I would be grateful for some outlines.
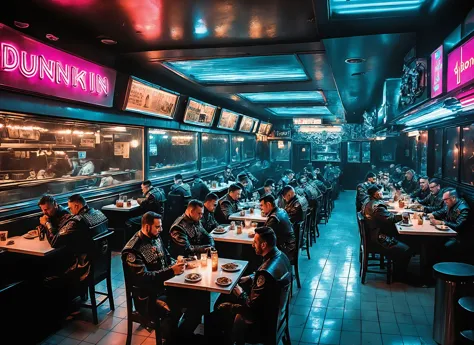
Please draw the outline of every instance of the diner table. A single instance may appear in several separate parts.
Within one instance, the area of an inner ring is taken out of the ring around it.
[[[412,214],[416,212],[418,212],[406,207],[407,205],[403,208],[400,208],[399,205],[398,201],[396,202],[386,202],[386,204],[388,207],[388,211],[392,212],[393,213],[400,214],[404,212],[407,213]]]
[[[245,214],[241,215],[240,211],[232,214],[229,216],[229,220],[247,221],[251,221],[263,223],[266,222],[267,218],[266,216],[262,216],[261,211],[260,209],[254,209],[254,212],[252,213],[251,214],[249,210],[245,210]]]
[[[237,230],[231,230],[229,225],[223,228],[227,231],[222,234],[218,234],[213,231],[210,234],[216,242],[222,242],[242,244],[247,244],[252,245],[253,241],[253,237],[249,237],[249,234],[254,233],[255,235],[255,227],[243,228],[241,234],[237,234]]]
[[[122,207],[117,207],[116,204],[112,204],[106,205],[102,207],[102,210],[109,211],[129,212],[138,208],[139,208],[140,205],[138,204],[137,200],[132,200],[132,203],[130,207],[128,207],[126,202],[124,202],[124,206]]]
[[[238,203],[239,209],[241,209],[255,208],[259,207],[259,201],[241,201]]]
[[[235,183],[236,182],[230,181],[227,183],[216,183],[216,185],[214,187],[212,184],[206,183],[207,187],[209,188],[210,192],[215,193],[219,193],[225,191],[229,188],[229,186]]]
[[[410,216],[410,222],[411,226],[403,226],[398,223],[396,225],[397,230],[399,234],[403,235],[430,236],[435,236],[452,237],[457,235],[457,232],[450,228],[447,230],[439,230],[433,225],[431,225],[429,220],[424,219],[422,225],[419,225],[417,219],[413,219]]]
[[[7,241],[0,241],[0,248],[10,252],[44,257],[54,253],[61,248],[52,248],[49,243],[46,239],[40,241],[38,237],[31,239],[27,239],[22,236],[7,237]],[[11,245],[6,245],[11,239],[15,243]]]

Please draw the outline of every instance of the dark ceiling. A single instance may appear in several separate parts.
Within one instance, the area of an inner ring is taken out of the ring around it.
[[[331,16],[330,6],[334,0],[205,0],[198,1],[178,0],[17,0],[2,4],[0,21],[14,28],[14,20],[30,23],[30,27],[23,32],[47,43],[179,92],[210,103],[265,120],[274,119],[274,115],[266,109],[268,105],[256,105],[236,95],[240,93],[270,91],[308,91],[321,90],[326,97],[327,105],[333,116],[325,116],[325,120],[359,122],[363,112],[379,104],[384,78],[399,76],[404,55],[415,43],[416,32],[434,25],[440,17],[458,18],[457,22],[461,21],[469,5],[457,0],[418,0],[423,6],[415,12],[384,16],[378,14],[368,18]],[[310,80],[294,82],[203,85],[170,69],[166,62],[173,61],[233,57],[264,56],[269,55],[293,55],[297,57]],[[365,58],[365,63],[350,66],[344,60],[351,57]],[[119,42],[115,45],[105,45],[99,42],[104,37]],[[57,42],[51,42],[44,38],[49,32],[60,38]],[[368,4],[374,0],[353,0]]]

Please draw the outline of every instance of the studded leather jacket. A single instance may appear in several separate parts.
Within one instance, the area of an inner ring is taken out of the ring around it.
[[[209,233],[213,230],[219,225],[217,221],[215,220],[214,213],[209,211],[205,206],[204,208],[204,212],[202,220],[201,218],[201,223],[204,229]]]
[[[449,208],[445,207],[433,213],[434,218],[438,220],[443,220],[445,224],[458,233],[458,237],[473,237],[472,224],[468,221],[470,209],[466,202],[462,199],[458,199],[457,203],[453,207]]]
[[[277,246],[282,252],[286,254],[290,261],[291,262],[297,254],[296,245],[296,240],[295,235],[292,224],[286,210],[276,207],[268,214],[267,219],[265,226],[271,227],[274,231],[276,235],[277,239]]]
[[[184,197],[185,198],[191,197],[191,187],[186,183],[182,183],[180,184],[174,184],[171,186],[169,194],[176,195],[180,195]]]
[[[303,209],[302,205],[300,200],[303,199],[297,195],[296,195],[286,204],[285,209],[289,217],[292,224],[295,225],[295,224],[303,221],[306,213]]]
[[[54,216],[48,218],[50,225],[47,226],[50,227],[52,232],[57,233],[60,225],[61,224],[70,217],[70,214],[68,210],[59,205],[58,205]],[[43,225],[39,225],[39,226],[43,232],[47,232],[47,227]]]
[[[238,212],[239,208],[238,207],[238,200],[234,200],[229,194],[227,194],[218,200],[218,204],[215,211],[215,217],[217,221],[221,224],[225,224],[229,222],[229,216],[234,213]]]
[[[202,201],[204,200],[206,196],[210,191],[206,184],[204,183],[202,179],[198,178],[197,179],[196,178],[191,186],[191,195],[193,199],[201,200]]]
[[[144,195],[145,199],[140,205],[140,212],[143,214],[149,211],[153,211],[162,215],[164,214],[164,202],[166,201],[166,197],[164,192],[162,188],[156,187],[151,187],[148,192]]]
[[[370,237],[372,241],[376,241],[380,243],[386,242],[397,235],[397,231],[394,225],[402,219],[402,215],[396,215],[388,211],[387,207],[382,201],[371,198],[368,202],[364,204],[362,212],[370,232]]]
[[[429,188],[427,188],[424,190],[420,188],[413,193],[409,196],[413,199],[415,199],[419,201],[424,199],[427,197],[431,194]]]
[[[209,247],[214,247],[215,245],[214,240],[206,231],[203,227],[200,221],[195,222],[184,213],[182,216],[178,217],[172,225],[170,230],[171,242],[171,254],[175,257],[182,255],[187,257],[206,252]]]
[[[443,190],[441,190],[436,194],[435,195],[431,193],[426,197],[418,202],[424,206],[424,212],[427,213],[432,213],[436,211],[440,210],[444,207],[443,194]]]
[[[410,180],[404,179],[400,182],[400,186],[407,194],[411,194],[412,193],[417,189],[418,185],[417,179],[415,176]]]
[[[367,190],[370,185],[370,183],[366,181],[357,185],[356,190],[356,210],[359,211],[361,210],[363,205],[369,200],[369,198]]]

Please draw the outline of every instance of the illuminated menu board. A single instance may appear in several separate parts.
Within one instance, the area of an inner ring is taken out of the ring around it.
[[[474,79],[474,38],[472,38],[448,54],[447,73],[447,92],[466,84]]]
[[[255,119],[254,127],[253,128],[252,133],[257,133],[258,126],[259,124],[259,120],[257,120]]]
[[[431,98],[434,98],[438,96],[442,93],[443,89],[442,84],[443,86],[443,48],[442,44],[439,48],[434,51],[431,55]]]
[[[293,120],[293,124],[298,125],[318,125],[322,124],[322,119],[320,118],[294,118]]]
[[[188,103],[184,117],[184,122],[187,123],[201,126],[210,127],[212,124],[216,111],[216,106],[190,98]]]
[[[240,124],[239,131],[243,132],[247,132],[247,133],[251,132],[255,123],[255,119],[251,118],[252,117],[244,116],[243,114],[242,120]]]
[[[261,121],[258,131],[258,134],[264,135],[268,135],[270,132],[271,128],[271,124],[266,122]]]
[[[239,114],[233,112],[225,109],[224,108],[221,112],[220,118],[217,127],[222,129],[235,130],[239,116]]]
[[[178,94],[172,92],[166,91],[159,86],[132,78],[130,78],[127,95],[126,94],[123,110],[125,110],[164,118],[173,119],[174,114],[179,96]]]

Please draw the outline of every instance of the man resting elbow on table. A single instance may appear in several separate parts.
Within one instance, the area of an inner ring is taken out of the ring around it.
[[[224,196],[218,200],[218,204],[215,213],[216,220],[221,224],[225,224],[229,223],[229,217],[234,213],[238,212],[239,209],[238,204],[240,197],[241,199],[242,190],[241,186],[237,184],[232,184],[228,189],[228,193]]]

